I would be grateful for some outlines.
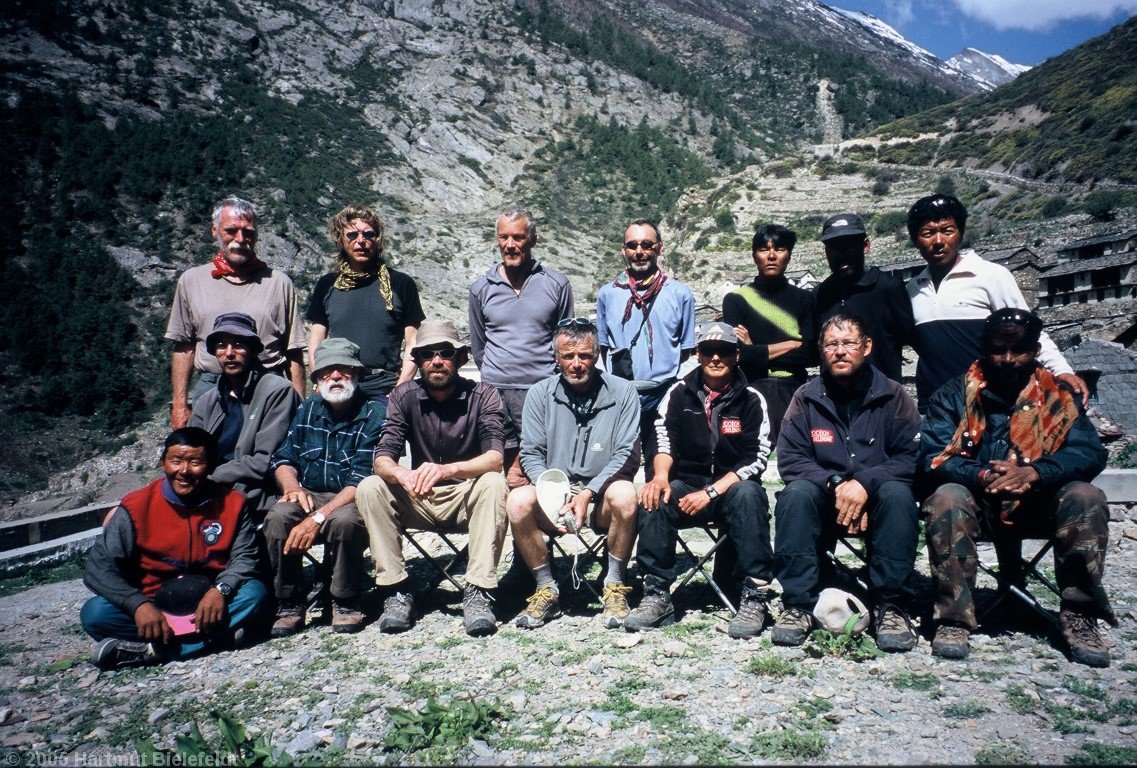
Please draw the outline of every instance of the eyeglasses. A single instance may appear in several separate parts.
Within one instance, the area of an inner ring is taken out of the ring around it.
[[[361,231],[357,230],[349,230],[344,233],[344,237],[348,242],[353,241],[360,237],[368,241],[376,240],[377,234],[374,230],[365,230]]]
[[[624,247],[626,250],[633,251],[640,249],[647,251],[652,250],[660,244],[654,241],[644,240],[642,241],[629,241],[625,242]]]
[[[821,345],[823,350],[830,355],[839,349],[847,351],[851,351],[860,348],[863,344],[863,340],[850,341],[848,340],[843,340],[839,341],[829,341]]]
[[[434,350],[416,350],[412,352],[412,357],[419,362],[427,362],[432,360],[436,357],[446,361],[454,359],[457,355],[459,350],[452,348],[443,348]]]
[[[594,327],[594,323],[587,317],[574,317],[560,320],[557,324],[557,328],[565,328],[572,327],[587,328]]]

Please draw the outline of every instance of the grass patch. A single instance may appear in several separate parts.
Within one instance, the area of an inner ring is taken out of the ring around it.
[[[747,670],[752,673],[761,677],[766,677],[778,679],[798,675],[798,665],[791,661],[775,654],[764,654],[751,659],[747,665]]]
[[[1033,712],[1037,705],[1035,700],[1020,686],[1016,685],[1012,685],[1007,688],[1006,692],[1008,703],[1012,710],[1019,714],[1028,714]]]
[[[640,744],[622,746],[613,755],[613,762],[617,765],[637,765],[642,764],[646,755],[646,747]]]
[[[23,592],[38,586],[81,578],[83,574],[86,560],[85,555],[76,555],[59,566],[43,569],[36,569],[17,577],[0,579],[0,598]]]
[[[974,700],[950,704],[944,708],[943,713],[945,717],[956,719],[974,719],[990,712],[990,709],[978,701]]]
[[[756,756],[768,760],[787,760],[796,763],[801,761],[818,759],[824,756],[828,747],[827,739],[822,732],[814,730],[787,729],[789,730],[771,731],[757,735],[753,740],[751,746]]]
[[[997,741],[986,745],[975,753],[975,765],[1020,765],[1027,764],[1027,752],[1015,742],[1005,741]]]
[[[1068,676],[1065,681],[1065,687],[1071,692],[1088,699],[1095,701],[1103,702],[1107,700],[1108,695],[1105,689],[1088,682],[1085,682]]]
[[[1086,742],[1074,753],[1066,757],[1066,763],[1070,765],[1132,765],[1137,764],[1137,748],[1130,746],[1109,745],[1095,742]]]
[[[914,673],[905,671],[892,676],[888,681],[892,686],[902,690],[931,691],[935,689],[939,686],[939,680],[936,675],[929,673]]]

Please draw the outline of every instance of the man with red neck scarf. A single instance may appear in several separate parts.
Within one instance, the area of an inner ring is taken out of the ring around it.
[[[270,267],[258,258],[255,250],[258,237],[256,209],[249,201],[229,196],[218,204],[212,214],[212,235],[216,239],[218,250],[211,263],[191,268],[182,274],[178,281],[165,337],[174,343],[171,364],[172,403],[171,410],[171,428],[186,426],[190,415],[193,397],[215,387],[221,372],[218,361],[205,346],[205,338],[209,335],[216,317],[227,312],[242,312],[254,318],[263,347],[258,358],[267,371],[287,377],[303,397],[305,390],[303,351],[306,346],[305,330],[299,316],[294,285],[287,275]],[[194,369],[200,374],[191,392],[190,384]]]
[[[1104,493],[1090,483],[1106,466],[1107,454],[1088,418],[1080,410],[1080,399],[1037,362],[1041,347],[1042,320],[1027,310],[1009,307],[992,312],[983,326],[980,356],[963,375],[946,383],[931,397],[923,424],[918,469],[926,483],[939,486],[924,503],[930,564],[936,585],[933,654],[947,658],[965,658],[970,634],[978,627],[972,595],[976,577],[976,538],[981,536],[995,543],[1003,573],[1013,575],[1022,538],[1045,538],[1054,540],[1055,579],[1061,593],[1060,624],[1072,660],[1094,667],[1108,667],[1111,657],[1096,624],[1100,618],[1116,626],[1116,619],[1101,584],[1108,533],[1108,509]]]
[[[642,219],[631,222],[625,229],[621,253],[626,269],[617,279],[602,286],[597,294],[596,325],[607,370],[617,376],[632,381],[639,394],[641,411],[640,426],[646,479],[653,477],[653,458],[657,450],[654,423],[658,416],[658,405],[671,384],[676,381],[681,363],[691,356],[695,346],[695,302],[691,288],[666,274],[658,265],[663,249],[662,240],[658,227],[650,221]]]

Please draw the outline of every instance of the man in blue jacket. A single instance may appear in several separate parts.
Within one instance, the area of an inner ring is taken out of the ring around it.
[[[976,577],[976,537],[983,535],[1001,548],[1011,541],[1019,548],[1022,538],[1046,538],[1054,540],[1055,579],[1061,592],[1060,626],[1073,661],[1101,668],[1110,665],[1109,652],[1097,628],[1098,618],[1116,626],[1116,619],[1101,584],[1108,536],[1108,508],[1103,492],[1089,483],[1106,467],[1107,455],[1090,420],[1079,410],[1079,400],[1038,362],[1042,321],[1030,311],[1008,307],[994,311],[986,320],[981,336],[981,354],[964,375],[948,382],[932,396],[923,426],[918,467],[925,480],[940,486],[924,503],[930,564],[936,585],[933,654],[947,658],[965,658],[971,633],[978,627],[972,596]]]
[[[764,399],[739,370],[739,342],[734,328],[724,323],[708,323],[700,328],[696,350],[699,367],[671,387],[661,403],[656,427],[659,450],[654,460],[655,476],[640,492],[638,563],[644,575],[644,598],[623,624],[628,631],[640,631],[671,624],[676,619],[669,589],[676,576],[677,530],[709,521],[724,527],[739,556],[733,572],[741,587],[740,609],[727,628],[732,638],[756,637],[765,625],[773,575],[773,558],[770,545],[768,501],[760,480],[770,452],[768,416]]]
[[[787,486],[778,496],[775,514],[775,558],[784,607],[771,635],[772,642],[781,645],[801,645],[812,631],[824,553],[834,547],[839,533],[867,535],[869,596],[874,604],[873,629],[879,649],[899,653],[915,648],[916,639],[907,614],[918,533],[917,507],[912,488],[921,422],[915,404],[902,386],[865,362],[874,347],[866,320],[850,313],[836,313],[823,323],[820,336],[822,375],[798,389],[788,409],[778,443],[778,469]]]

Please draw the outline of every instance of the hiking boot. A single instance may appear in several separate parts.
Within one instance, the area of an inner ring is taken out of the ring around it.
[[[345,600],[333,600],[332,632],[337,633],[352,633],[359,632],[363,627],[364,615],[355,599]]]
[[[951,624],[941,624],[937,629],[932,644],[932,655],[950,659],[961,659],[966,658],[969,652],[969,642],[970,630],[962,626]]]
[[[271,630],[271,636],[277,638],[291,636],[305,627],[305,610],[303,604],[291,602],[281,602],[276,613],[276,618]]]
[[[753,586],[748,580],[742,587],[738,611],[728,625],[728,635],[733,638],[740,639],[752,638],[758,636],[764,627],[768,615],[767,596],[766,590]]]
[[[409,630],[413,625],[414,600],[412,594],[406,591],[396,590],[385,599],[383,612],[379,620],[379,629],[381,633],[397,633]]]
[[[785,646],[800,646],[805,642],[815,625],[814,617],[809,612],[796,608],[787,608],[778,617],[771,634],[771,642],[776,645]]]
[[[472,584],[466,584],[463,599],[463,624],[465,631],[469,636],[476,637],[491,635],[497,631],[496,618],[492,609],[493,598],[489,591]]]
[[[607,628],[618,628],[623,626],[624,621],[631,611],[627,601],[627,596],[632,590],[631,586],[618,583],[604,583],[601,599],[603,610],[601,617],[603,625]]]
[[[892,603],[882,602],[877,606],[874,618],[873,629],[877,646],[881,651],[890,652],[906,652],[911,650],[917,645],[917,639],[909,618],[904,610]]]
[[[667,626],[675,623],[675,613],[670,593],[670,584],[656,577],[649,576],[645,580],[643,597],[638,607],[626,616],[623,623],[624,628],[628,631],[646,631],[656,628]]]
[[[526,608],[522,614],[516,618],[516,627],[530,629],[539,627],[556,617],[560,615],[559,606],[559,591],[553,586],[539,587],[536,592],[528,598]]]
[[[106,638],[95,645],[92,650],[91,663],[103,670],[110,670],[122,667],[155,663],[160,660],[153,643],[121,640],[116,638]]]
[[[1062,609],[1059,614],[1059,619],[1063,638],[1068,646],[1072,661],[1094,667],[1107,667],[1111,664],[1109,652],[1097,627],[1097,619],[1071,610]]]

